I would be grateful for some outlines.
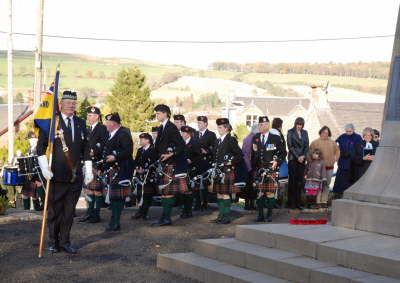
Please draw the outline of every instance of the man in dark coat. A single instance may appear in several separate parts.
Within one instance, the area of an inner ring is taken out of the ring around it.
[[[132,179],[133,169],[133,161],[132,157],[133,149],[133,143],[130,131],[129,129],[121,126],[121,121],[118,113],[117,112],[106,115],[106,126],[109,133],[109,136],[104,146],[103,153],[103,158],[105,161],[105,170],[113,168],[114,174],[110,174],[113,176],[110,180],[109,188],[109,192],[110,205],[112,213],[109,224],[106,228],[106,231],[116,231],[120,230],[120,217],[124,207],[125,199],[131,193],[130,180]]]
[[[172,224],[171,217],[172,211],[175,201],[175,196],[186,192],[187,188],[186,175],[187,177],[187,162],[185,156],[185,144],[178,129],[169,119],[171,115],[170,109],[167,105],[161,104],[155,107],[156,117],[160,124],[155,145],[158,158],[161,162],[163,167],[163,176],[159,182],[159,188],[162,198],[163,214],[159,221],[151,224],[154,226],[164,226]]]
[[[157,186],[155,176],[155,172],[154,168],[149,168],[157,159],[157,153],[155,149],[153,144],[153,140],[151,135],[147,133],[141,133],[139,137],[141,147],[138,151],[135,158],[136,176],[143,185],[137,185],[137,190],[138,202],[142,202],[137,213],[132,217],[135,219],[144,218],[142,219],[147,219],[148,211],[152,203],[152,198],[157,192]]]
[[[92,163],[89,153],[89,145],[87,141],[87,134],[85,122],[74,115],[76,108],[76,103],[77,97],[75,92],[68,91],[64,91],[60,105],[61,112],[57,117],[58,122],[57,135],[53,147],[53,159],[50,170],[46,155],[48,144],[48,136],[40,129],[37,147],[38,161],[43,175],[50,183],[48,215],[49,243],[49,250],[53,252],[57,252],[61,249],[69,253],[76,253],[77,249],[72,246],[70,242],[70,231],[72,226],[76,202],[81,192],[82,187],[82,183],[88,184],[93,180]],[[85,175],[83,178],[82,161],[85,161],[84,171]]]
[[[101,113],[99,108],[93,106],[87,107],[87,120],[89,124],[87,131],[89,132],[87,137],[89,145],[90,151],[90,156],[94,164],[101,160],[103,148],[106,141],[108,137],[108,133],[106,128],[101,122]],[[93,167],[94,180],[89,184],[85,188],[86,193],[88,200],[88,208],[86,214],[79,222],[85,222],[96,223],[100,222],[100,210],[102,206],[103,202],[103,186],[101,182],[97,179],[98,173],[98,169]]]
[[[286,148],[280,136],[273,134],[269,132],[269,120],[267,116],[259,116],[259,133],[255,134],[252,140],[252,151],[251,160],[254,176],[255,186],[258,194],[256,204],[257,202],[258,216],[256,221],[261,222],[265,221],[264,214],[264,208],[267,208],[267,218],[268,222],[272,222],[272,211],[276,199],[276,195],[278,187],[277,180],[276,171],[286,156]]]
[[[208,118],[205,116],[197,116],[198,129],[200,129],[195,133],[193,138],[198,141],[200,146],[203,160],[201,168],[199,168],[201,175],[206,171],[212,167],[214,147],[217,139],[215,133],[207,129],[208,125]],[[206,209],[208,196],[207,183],[201,190],[196,188],[194,192],[195,205],[194,210]]]

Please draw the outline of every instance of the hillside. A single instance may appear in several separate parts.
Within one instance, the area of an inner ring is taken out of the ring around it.
[[[166,65],[132,59],[118,58],[101,58],[82,55],[55,53],[44,53],[44,63],[47,85],[51,82],[57,65],[61,63],[61,78],[60,89],[70,88],[80,91],[86,90],[91,96],[95,93],[101,97],[107,94],[112,86],[117,73],[123,68],[135,65],[147,76],[147,84],[154,92],[154,97],[167,98],[162,95],[175,96],[184,96],[208,93],[221,93],[219,99],[223,100],[229,92],[250,94],[255,93],[260,94],[265,92],[269,95],[282,96],[298,96],[297,92],[287,92],[288,86],[308,86],[313,84],[324,85],[329,81],[332,87],[354,90],[365,93],[384,95],[386,90],[387,80],[383,79],[327,75],[300,74],[264,73],[251,73],[223,71],[199,70],[177,65]],[[16,93],[22,93],[26,96],[27,90],[32,89],[34,78],[34,54],[29,51],[14,51],[14,88]],[[0,96],[5,96],[7,80],[7,63],[5,51],[0,51]],[[165,79],[172,76],[176,78],[172,80]],[[209,78],[221,80],[202,80]],[[192,77],[199,77],[198,81]],[[244,84],[234,84],[238,82]]]

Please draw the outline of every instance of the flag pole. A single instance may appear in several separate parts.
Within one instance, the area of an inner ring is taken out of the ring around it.
[[[55,131],[58,127],[59,120],[56,114],[56,110],[57,112],[56,106],[58,103],[57,98],[58,100],[58,88],[60,71],[58,65],[57,69],[54,88],[53,115],[51,122],[49,133],[49,139],[48,137],[49,145],[48,149],[49,155],[49,167],[51,170],[53,159],[53,144],[55,133]],[[38,257],[41,258],[44,244],[46,228],[48,201],[50,190],[50,180],[47,180],[46,185],[46,190],[42,221],[40,239],[40,243],[39,248]]]

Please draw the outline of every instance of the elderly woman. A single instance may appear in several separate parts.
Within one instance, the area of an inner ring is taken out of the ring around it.
[[[351,186],[355,182],[356,178],[356,170],[354,162],[356,155],[356,147],[360,144],[362,140],[361,136],[355,133],[354,125],[350,123],[345,126],[345,133],[339,136],[339,138],[335,141],[338,143],[340,151],[340,157],[338,161],[338,168],[334,185],[333,192],[338,195],[341,196],[345,190]]]
[[[326,172],[326,179],[327,177],[326,185],[318,193],[316,201],[317,206],[322,207],[326,207],[328,199],[329,191],[329,185],[330,185],[334,167],[335,164],[338,160],[340,155],[340,151],[338,146],[335,141],[331,139],[332,134],[329,127],[325,126],[320,129],[319,134],[320,137],[312,142],[310,145],[310,151],[313,151],[317,149],[321,150],[322,156],[322,160],[324,161]]]
[[[287,136],[287,144],[289,153],[288,156],[289,179],[288,188],[288,207],[292,209],[299,208],[297,209],[302,209],[301,194],[304,188],[304,184],[305,180],[304,178],[306,157],[308,153],[309,149],[309,140],[307,131],[303,129],[305,122],[302,117],[298,117],[295,121],[293,128],[288,131]]]
[[[255,134],[259,132],[258,128],[258,124],[254,124],[251,128],[251,132],[247,135],[243,141],[242,150],[244,155],[244,159],[246,167],[248,173],[248,180],[246,188],[243,194],[243,196],[245,199],[245,205],[244,209],[247,210],[253,210],[255,209],[255,205],[256,193],[253,187],[253,185],[252,174],[250,174],[252,170],[251,162],[252,144],[252,140]]]
[[[356,180],[362,177],[367,170],[374,159],[376,150],[380,143],[374,140],[374,129],[366,127],[363,131],[363,139],[360,143],[356,148],[356,156],[355,160],[356,168],[355,172],[356,176]]]

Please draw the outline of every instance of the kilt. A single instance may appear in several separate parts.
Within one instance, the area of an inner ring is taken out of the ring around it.
[[[24,197],[29,198],[37,198],[37,194],[36,190],[37,186],[35,181],[27,181],[29,182],[25,182],[23,186],[21,192]]]
[[[110,192],[109,194],[110,200],[124,200],[130,195],[131,191],[131,186],[123,186],[118,184],[118,182],[114,182],[110,187]]]
[[[163,195],[174,195],[182,193],[185,193],[188,189],[187,181],[186,177],[179,177],[179,178],[174,176],[174,170],[175,166],[172,164],[167,164],[163,172],[167,175],[163,175],[162,182],[163,183],[159,185],[170,184],[163,188],[162,188],[160,193]],[[172,176],[172,181],[171,179],[169,176]]]
[[[97,169],[93,169],[93,175],[94,177],[92,182],[85,186],[86,191],[88,194],[97,192],[98,193],[102,193],[103,191],[103,185],[101,181],[97,179],[98,174],[99,174]]]
[[[304,187],[307,196],[315,196],[319,193],[317,192],[323,189],[322,182],[313,180],[307,180]]]
[[[271,198],[276,196],[275,195],[276,191],[278,187],[278,183],[276,181],[276,174],[274,173],[270,176],[272,177],[264,177],[263,183],[254,183],[254,186],[258,193],[265,193],[267,197]],[[255,170],[254,173],[254,179],[258,179],[256,178],[260,176],[257,176],[257,174],[258,170]]]
[[[224,178],[224,183],[222,184],[220,183],[220,179],[218,178],[214,180],[213,188],[213,192],[219,194],[226,194],[239,193],[241,192],[241,188],[237,186],[234,185],[236,177],[234,168],[230,167],[224,167],[224,171],[223,171],[225,175]]]

